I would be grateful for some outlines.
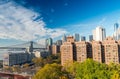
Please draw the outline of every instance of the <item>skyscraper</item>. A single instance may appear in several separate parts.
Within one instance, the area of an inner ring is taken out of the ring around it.
[[[80,37],[79,38],[79,34],[76,33],[74,37],[75,37],[75,41],[78,42]]]
[[[48,38],[47,40],[46,38],[46,48],[48,46],[52,46],[53,40],[52,42],[52,38]]]
[[[66,42],[67,39],[65,34],[64,33],[62,40],[62,42]]]
[[[86,37],[85,36],[81,36],[80,41],[86,41]]]
[[[92,41],[93,39],[93,35],[89,35],[89,41]]]
[[[117,30],[119,26],[118,22],[117,24],[116,22],[114,25],[114,32],[117,31]]]
[[[61,44],[62,46],[62,40],[57,40],[56,43],[56,45],[60,46]]]
[[[118,29],[119,25],[120,24],[116,23],[114,25],[114,35],[113,36],[115,40],[119,40],[119,30]]]
[[[104,28],[100,27],[96,27],[95,31],[94,29],[93,32],[93,40],[98,41],[103,41],[106,37],[106,32]]]

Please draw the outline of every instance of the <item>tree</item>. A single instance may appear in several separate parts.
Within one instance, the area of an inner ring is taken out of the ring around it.
[[[62,71],[62,66],[61,66],[57,64],[53,63],[54,64],[47,64],[42,68],[34,75],[33,79],[63,79],[61,78],[66,79],[68,78],[65,76],[64,77],[64,73],[66,72]]]
[[[39,67],[37,66],[43,67],[44,66],[44,62],[43,58],[33,58],[32,60],[35,64],[35,66]]]
[[[76,79],[110,79],[114,72],[113,71],[109,71],[109,67],[105,64],[100,63],[92,60],[93,59],[87,59],[87,60],[81,63],[75,62],[69,66],[65,68],[67,69],[66,70],[71,74],[68,75],[70,75]]]

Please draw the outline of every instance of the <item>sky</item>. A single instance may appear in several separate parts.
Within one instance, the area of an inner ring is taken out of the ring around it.
[[[114,31],[114,23],[120,23],[120,4],[119,6],[120,0],[0,0],[0,45],[4,46],[8,46],[13,44],[17,44],[17,43],[30,41],[32,40],[44,45],[45,39],[50,37],[54,39],[54,40],[61,39],[61,36],[63,36],[63,34],[72,35],[76,33],[78,33],[82,36],[86,36],[87,37],[92,34],[92,30],[96,28],[98,26],[100,26],[106,29],[106,32],[107,36],[112,36],[112,35]]]

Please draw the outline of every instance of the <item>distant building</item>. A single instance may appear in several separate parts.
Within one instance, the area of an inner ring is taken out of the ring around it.
[[[120,24],[116,23],[114,25],[114,32],[113,37],[115,40],[119,40],[120,38],[120,30],[119,25]]]
[[[80,42],[81,41],[86,41],[86,37],[85,36],[81,36]]]
[[[67,41],[66,38],[67,40],[65,33],[62,38],[62,42],[66,42]]]
[[[55,55],[58,53],[60,53],[60,46],[58,45],[52,45],[52,54]]]
[[[53,42],[52,38],[48,38],[47,40],[46,38],[46,48],[48,46],[52,46]]]
[[[18,52],[12,53],[14,52],[8,52],[8,53],[4,55],[3,64],[4,68],[6,66],[10,66],[23,64],[31,61],[32,60],[31,55],[33,55],[25,52]]]
[[[56,43],[56,45],[60,46],[61,44],[62,46],[62,40],[57,40]]]
[[[96,27],[95,31],[94,29],[93,32],[93,40],[98,41],[103,41],[106,37],[106,32],[104,28],[100,27]]]
[[[93,41],[93,35],[89,35],[89,41]]]
[[[45,58],[50,55],[50,52],[46,50],[35,50],[33,53],[35,57],[40,58],[40,57]]]
[[[80,38],[79,34],[75,34],[75,36],[74,37],[76,42],[77,42],[81,39]]]

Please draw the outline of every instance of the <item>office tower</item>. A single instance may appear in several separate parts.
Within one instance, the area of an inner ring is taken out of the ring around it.
[[[86,41],[86,37],[85,36],[81,36],[80,41]]]
[[[92,41],[93,39],[93,35],[89,35],[89,41]]]
[[[114,40],[112,39],[114,38],[109,37],[107,38],[105,38],[107,39],[102,42],[104,47],[105,61],[106,64],[110,64],[112,62],[118,64],[119,63],[119,59],[120,55],[119,56],[120,53],[118,47],[119,47],[117,42]]]
[[[86,60],[87,58],[87,43],[84,41],[80,41],[82,42],[75,42],[76,50],[75,48],[76,52],[76,57],[78,62],[82,62]]]
[[[101,42],[97,41],[92,41],[92,48],[93,60],[97,61],[102,63],[102,49],[103,51],[102,46]]]
[[[103,41],[106,37],[106,33],[104,28],[100,27],[96,27],[95,31],[94,29],[93,32],[93,40],[98,41]]]
[[[114,25],[114,32],[117,31],[117,30],[119,26],[118,22],[117,24],[116,22]]]
[[[46,48],[48,46],[52,46],[53,43],[52,38],[48,38],[47,40],[46,38]]]
[[[57,40],[56,43],[56,45],[60,46],[61,44],[62,46],[62,40]]]
[[[118,29],[119,25],[120,24],[116,23],[114,25],[114,35],[113,36],[115,40],[119,40],[119,35],[120,37],[119,30]]]
[[[66,42],[66,38],[67,39],[65,34],[64,33],[62,40],[62,42]]]
[[[78,42],[80,37],[79,38],[79,34],[75,34],[75,36],[74,37],[76,42]]]

